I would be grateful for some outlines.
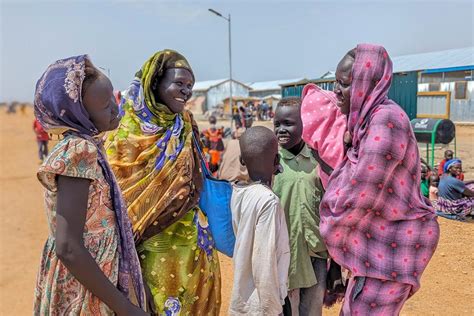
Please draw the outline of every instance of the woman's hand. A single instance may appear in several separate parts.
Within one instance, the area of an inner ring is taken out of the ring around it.
[[[317,150],[313,149],[311,149],[313,157],[319,164],[322,170],[329,176],[333,172],[333,168],[328,165],[325,161],[321,159]]]
[[[344,134],[343,139],[344,143],[348,148],[352,143],[352,137],[349,131],[346,131]]]
[[[349,131],[346,131],[343,136],[344,148],[344,154],[346,154],[348,150],[352,145],[352,137]]]

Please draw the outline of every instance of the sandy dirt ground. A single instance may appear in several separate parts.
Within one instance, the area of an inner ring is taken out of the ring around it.
[[[30,108],[26,114],[5,115],[5,108],[0,108],[0,208],[1,214],[0,237],[0,315],[31,315],[33,292],[41,252],[48,232],[42,197],[43,189],[37,181],[35,174],[38,167],[37,148],[34,135],[31,129],[33,117]],[[407,302],[401,314],[406,315],[474,315],[474,294],[474,221],[464,223],[442,219],[438,219],[441,227],[441,239],[437,250],[422,278],[422,289]],[[458,154],[464,161],[464,168],[466,172],[466,179],[474,179],[474,127],[458,126],[457,140]],[[221,267],[223,283],[222,290],[222,314],[226,316],[232,283],[232,261],[221,255]],[[324,315],[338,315],[340,305],[324,311]],[[437,162],[445,149],[440,147],[437,151]]]

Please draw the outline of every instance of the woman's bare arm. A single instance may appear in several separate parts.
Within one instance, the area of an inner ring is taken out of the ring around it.
[[[59,259],[75,277],[82,284],[90,291],[119,315],[147,315],[144,311],[133,305],[109,280],[101,270],[89,252],[84,246],[83,237],[87,209],[90,180],[81,178],[76,178],[64,176],[58,176],[57,180],[58,184],[57,200],[56,231],[56,253]]]

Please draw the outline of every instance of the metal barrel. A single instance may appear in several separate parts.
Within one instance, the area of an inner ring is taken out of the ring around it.
[[[454,139],[455,135],[455,125],[451,120],[447,119],[420,118],[417,118],[410,121],[416,138],[418,142],[423,143],[433,143],[433,135],[434,137],[434,143],[448,144]]]

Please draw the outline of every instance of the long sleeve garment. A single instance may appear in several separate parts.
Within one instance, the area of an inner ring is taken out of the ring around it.
[[[261,184],[241,185],[235,183],[231,203],[234,231],[236,235],[236,242],[234,252],[234,281],[229,314],[234,315],[277,315],[281,313],[287,291],[288,271],[290,256],[288,232],[284,213],[277,196],[267,187]]]

